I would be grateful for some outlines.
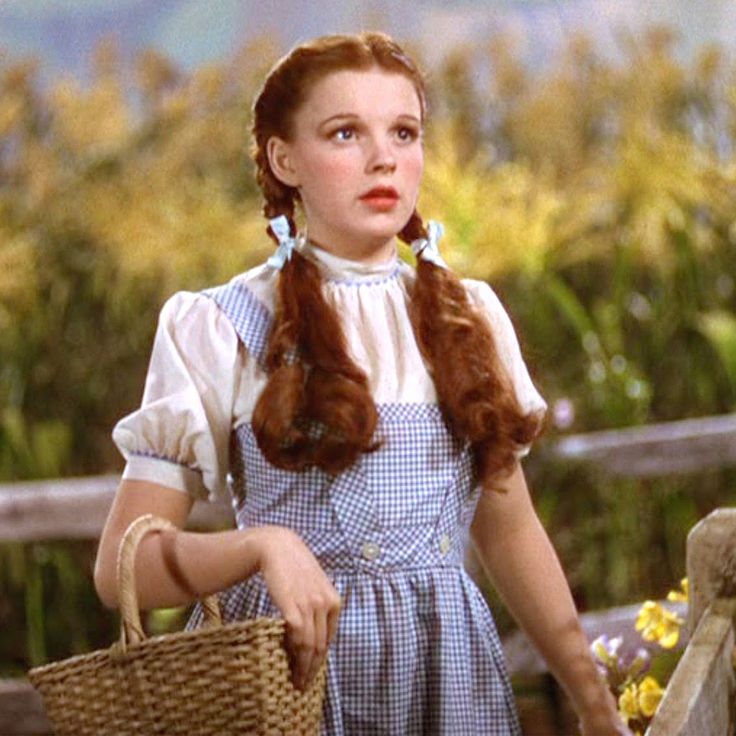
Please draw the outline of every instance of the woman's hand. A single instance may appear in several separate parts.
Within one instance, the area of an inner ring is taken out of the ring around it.
[[[591,708],[580,716],[580,730],[581,736],[634,736],[619,714],[616,705],[614,697],[606,687],[605,700],[596,707]]]
[[[581,736],[633,736],[633,734],[619,717],[611,722],[604,724],[593,722],[580,721],[580,728]]]
[[[581,736],[634,736],[618,712],[616,700],[605,682],[604,678],[593,665],[593,672],[597,675],[586,683],[585,687],[580,689],[585,692],[584,704],[579,703],[576,709],[580,720],[580,730]]]
[[[338,593],[312,553],[299,536],[287,528],[278,526],[266,526],[251,530],[259,536],[259,568],[274,603],[283,615],[286,625],[286,648],[292,662],[292,674],[294,685],[303,690],[307,688],[319,669],[326,655],[327,649],[336,632],[341,603]]]

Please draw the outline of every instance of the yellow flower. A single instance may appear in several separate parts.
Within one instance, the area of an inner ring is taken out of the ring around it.
[[[663,695],[664,691],[655,678],[651,676],[647,676],[638,686],[638,704],[642,714],[648,718],[653,716]]]
[[[673,590],[670,591],[667,596],[667,600],[675,602],[688,602],[689,598],[689,586],[687,576],[680,581],[681,591]]]
[[[640,632],[643,639],[647,641],[656,641],[664,648],[668,649],[674,647],[679,639],[680,628],[684,622],[681,618],[654,601],[646,601],[639,612],[635,626],[636,630]]]
[[[647,675],[640,683],[632,682],[626,685],[618,700],[618,707],[620,715],[624,718],[627,723],[632,720],[650,719],[654,714],[663,695],[664,691],[655,678]]]
[[[636,683],[632,682],[625,687],[618,700],[618,706],[619,712],[622,717],[627,722],[632,719],[637,719],[641,715],[640,710],[638,696],[638,688]]]

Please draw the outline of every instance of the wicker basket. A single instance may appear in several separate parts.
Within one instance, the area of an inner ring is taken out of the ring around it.
[[[318,735],[325,684],[325,665],[304,694],[292,686],[287,656],[283,648],[284,622],[279,619],[261,618],[222,625],[216,596],[203,600],[207,622],[201,629],[146,638],[142,629],[135,592],[133,559],[141,538],[150,531],[175,528],[167,521],[147,514],[134,521],[124,535],[118,560],[118,580],[122,621],[120,641],[109,648],[30,670],[29,679],[42,695],[46,711],[58,736],[229,736],[285,734]]]

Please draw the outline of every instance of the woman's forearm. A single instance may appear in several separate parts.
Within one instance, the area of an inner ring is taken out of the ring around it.
[[[147,481],[123,480],[114,500],[101,537],[94,572],[95,585],[102,602],[111,607],[118,606],[117,583],[117,560],[121,539],[132,521],[142,515],[151,514],[167,519],[176,529],[171,531],[153,532],[143,538],[136,555],[136,584],[140,608],[144,609],[188,604],[198,598],[223,589],[251,575],[258,569],[264,541],[269,534],[278,534],[278,527],[264,527],[245,531],[235,530],[207,533],[198,533],[183,531],[194,500],[183,492]]]
[[[259,568],[259,552],[258,535],[264,532],[261,528],[245,531],[233,530],[209,533],[199,533],[177,530],[150,533],[140,544],[136,557],[136,585],[140,609],[186,605],[196,599],[224,589],[252,575]],[[118,542],[110,544],[107,550],[100,550],[95,571],[95,582],[101,601],[111,607],[117,607],[116,563]]]
[[[549,669],[567,693],[579,717],[585,735],[629,733],[618,716],[615,701],[594,662],[586,636],[582,630],[570,590],[556,553],[533,507],[522,469],[518,465],[512,474],[498,482],[500,492],[482,491],[471,528],[472,538],[481,561],[511,613],[546,661]]]
[[[475,544],[482,562],[508,609],[544,658],[550,670],[566,691],[578,713],[599,707],[609,697],[589,651],[589,644],[581,626],[569,588],[557,557],[546,533],[535,516],[504,539],[492,533],[475,537]]]

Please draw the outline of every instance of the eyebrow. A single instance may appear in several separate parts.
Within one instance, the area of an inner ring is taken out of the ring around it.
[[[360,116],[353,113],[340,113],[333,115],[319,123],[318,128],[320,129],[332,122],[339,120],[359,120]],[[395,118],[398,120],[402,120],[411,121],[421,126],[421,120],[415,116],[410,114],[402,113]]]

